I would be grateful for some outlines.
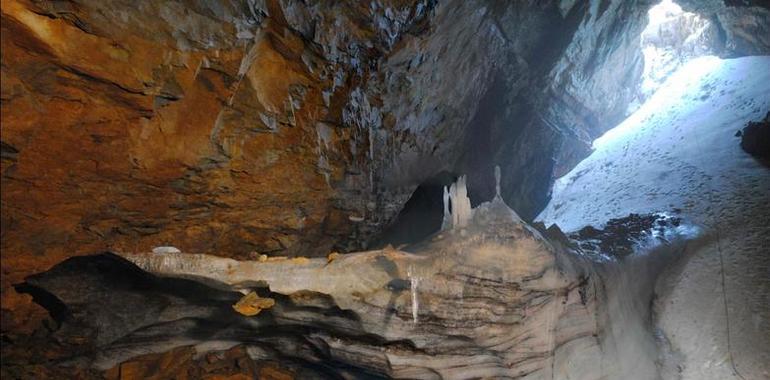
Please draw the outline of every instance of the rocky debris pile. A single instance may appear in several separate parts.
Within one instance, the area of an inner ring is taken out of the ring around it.
[[[594,258],[604,259],[609,258],[621,259],[637,252],[640,246],[652,240],[665,241],[666,237],[673,236],[672,231],[680,226],[681,219],[664,213],[642,214],[631,213],[627,217],[611,219],[601,228],[587,226],[575,232],[568,234],[568,236],[582,253]]]
[[[193,346],[182,346],[163,353],[142,355],[122,363],[104,372],[102,378],[106,380],[128,380],[137,379],[157,380],[168,379],[191,380],[195,379],[214,380],[247,380],[251,379],[290,380],[295,378],[295,374],[290,367],[282,367],[273,362],[255,362],[249,357],[247,349],[242,344],[226,350],[211,352],[201,356]]]
[[[764,119],[756,122],[749,122],[738,134],[741,138],[740,144],[742,149],[748,153],[758,158],[763,159],[770,160],[770,112],[768,112]]]

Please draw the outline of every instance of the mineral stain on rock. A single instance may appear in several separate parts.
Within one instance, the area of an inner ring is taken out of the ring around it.
[[[275,300],[271,298],[261,298],[256,292],[252,291],[243,297],[236,303],[233,305],[233,309],[239,313],[248,316],[254,316],[259,314],[263,310],[271,308],[275,305]]]

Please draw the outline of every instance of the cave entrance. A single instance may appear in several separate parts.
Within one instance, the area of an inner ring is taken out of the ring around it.
[[[672,0],[663,0],[648,11],[648,24],[641,34],[641,46],[644,58],[644,70],[642,76],[640,100],[631,106],[631,111],[635,110],[659,88],[666,80],[672,74],[683,65],[693,59],[714,54],[715,43],[719,38],[719,31],[709,20],[694,13],[686,12]]]
[[[374,247],[380,248],[388,244],[396,247],[401,245],[419,243],[440,230],[443,222],[443,197],[444,187],[450,185],[455,181],[457,176],[448,172],[441,173],[423,182],[417,187],[392,223],[374,242]]]

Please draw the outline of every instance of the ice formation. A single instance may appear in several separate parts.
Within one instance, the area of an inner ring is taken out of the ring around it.
[[[442,230],[449,229],[451,222],[451,215],[449,207],[450,197],[449,191],[446,185],[443,189],[443,215]]]
[[[420,278],[414,275],[413,270],[410,268],[407,272],[410,284],[411,300],[412,315],[413,323],[418,324],[419,305],[419,301],[417,295],[417,290],[420,280]]]
[[[182,253],[180,252],[182,251],[175,247],[171,246],[160,246],[152,249],[152,252],[156,254],[179,253]]]
[[[467,226],[472,217],[473,213],[471,206],[470,199],[467,194],[466,180],[466,176],[460,176],[456,182],[451,185],[448,192],[445,187],[444,202],[444,228],[462,228]],[[448,202],[451,202],[451,213],[449,210],[449,206]]]
[[[504,212],[509,220],[519,223],[523,221],[515,211],[510,208],[504,201],[501,195],[501,169],[496,165],[494,174],[496,183],[495,186],[496,192],[495,196],[491,201],[483,203],[475,208],[471,207],[470,199],[467,194],[466,176],[462,176],[454,183],[449,187],[444,187],[443,202],[444,200],[444,216],[442,226],[442,230],[468,227],[472,219],[479,217],[479,213],[484,214]]]

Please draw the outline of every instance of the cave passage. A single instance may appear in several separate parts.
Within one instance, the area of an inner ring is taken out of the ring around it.
[[[641,92],[642,101],[652,96],[671,74],[692,59],[708,55],[713,55],[715,42],[719,37],[717,28],[708,20],[695,13],[683,11],[681,7],[672,0],[663,0],[649,10],[648,15],[649,22],[641,34],[641,46],[644,58],[644,70],[642,75]],[[641,103],[631,104],[631,107],[639,107]]]

